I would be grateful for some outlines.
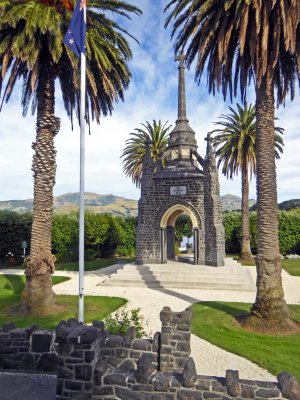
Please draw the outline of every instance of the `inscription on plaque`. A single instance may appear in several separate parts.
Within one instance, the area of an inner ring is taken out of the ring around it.
[[[187,186],[170,186],[170,194],[173,195],[186,195],[187,193]]]

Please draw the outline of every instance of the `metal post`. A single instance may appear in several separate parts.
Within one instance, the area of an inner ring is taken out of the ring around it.
[[[81,51],[81,76],[80,99],[80,202],[79,225],[79,313],[78,320],[84,324],[84,189],[85,167],[85,110],[86,78],[86,56]],[[84,18],[86,21],[86,8],[84,5]]]

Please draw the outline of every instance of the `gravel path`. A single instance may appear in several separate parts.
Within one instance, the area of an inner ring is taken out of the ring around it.
[[[149,323],[147,327],[147,333],[151,335],[160,330],[160,325],[159,314],[162,308],[167,305],[174,311],[181,311],[192,304],[196,302],[208,300],[221,301],[243,302],[252,303],[255,299],[255,292],[248,292],[217,290],[175,289],[170,288],[166,289],[156,288],[158,289],[127,287],[107,287],[97,286],[101,279],[110,274],[121,266],[116,265],[100,270],[85,273],[85,295],[99,295],[125,297],[128,301],[128,308],[133,308],[140,307],[143,315]],[[255,364],[243,358],[223,350],[215,346],[204,340],[192,335],[191,345],[192,349],[192,356],[195,361],[198,374],[224,376],[226,369],[234,369],[238,370],[242,379],[272,380],[276,379],[269,372],[259,367]],[[300,304],[300,277],[291,277],[284,269],[282,275],[286,301],[291,304]],[[55,292],[58,294],[76,294],[78,285],[78,272],[56,271],[54,275],[61,276],[70,276],[70,280],[55,286]],[[1,273],[18,274],[23,274],[24,270],[1,270]],[[256,279],[255,267],[244,267],[248,268],[254,280]]]

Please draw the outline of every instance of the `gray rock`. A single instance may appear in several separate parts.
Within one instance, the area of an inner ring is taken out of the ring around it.
[[[284,396],[291,400],[300,400],[300,385],[298,379],[290,373],[285,371],[284,371],[279,374],[277,378],[278,380],[278,386]]]
[[[134,392],[126,388],[120,387],[116,387],[115,390],[117,396],[122,400],[144,400],[144,395],[138,392]]]
[[[2,330],[4,332],[8,332],[12,330],[16,329],[16,325],[13,323],[7,323],[3,325]]]
[[[104,384],[109,385],[115,385],[122,386],[126,386],[126,375],[119,373],[111,373],[113,374],[106,375],[103,380],[104,380]]]
[[[197,377],[197,373],[195,363],[193,359],[193,358],[190,357],[186,363],[182,374],[183,382],[183,386],[188,387],[186,388],[191,388],[193,387],[195,382],[196,382]]]
[[[165,375],[161,373],[157,373],[153,379],[152,378],[152,383],[155,391],[159,391],[166,392],[169,390],[170,386],[170,379]]]
[[[81,331],[80,332],[80,343],[83,344],[89,344],[93,343],[96,339],[98,335],[99,332],[97,328],[93,326],[89,326],[87,327],[83,327]]]
[[[45,353],[40,356],[37,362],[36,367],[37,371],[55,372],[57,371],[58,359],[56,354],[54,353]]]
[[[226,386],[228,395],[233,396],[231,397],[236,397],[240,395],[239,372],[235,370],[226,370]]]
[[[92,323],[92,325],[102,331],[103,331],[105,326],[103,321],[94,320]]]
[[[131,344],[136,338],[136,328],[134,326],[130,326],[132,327],[129,327],[126,333],[124,340],[126,344]]]
[[[91,366],[87,364],[82,364],[84,365],[75,365],[75,378],[79,380],[88,381],[90,381],[92,377],[92,368]]]
[[[136,380],[140,383],[148,383],[148,380],[154,370],[152,363],[152,358],[151,354],[148,353],[144,353],[138,361],[137,364]]]

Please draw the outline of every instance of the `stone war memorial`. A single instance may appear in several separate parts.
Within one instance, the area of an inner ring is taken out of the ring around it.
[[[150,143],[147,143],[146,155],[143,164],[141,186],[141,195],[138,206],[138,221],[136,245],[136,264],[164,264],[169,259],[175,259],[175,223],[178,216],[182,214],[188,215],[191,219],[193,230],[194,255],[193,264],[213,266],[223,266],[225,253],[224,236],[224,228],[222,222],[222,211],[219,190],[218,173],[209,134],[206,139],[207,143],[206,155],[203,159],[197,152],[197,143],[195,137],[195,133],[189,124],[186,113],[186,103],[184,65],[184,55],[180,54],[176,59],[179,63],[178,106],[178,117],[174,128],[170,135],[170,139],[166,155],[160,155],[166,158],[166,166],[163,166],[162,158],[156,165],[151,158],[150,149]]]

